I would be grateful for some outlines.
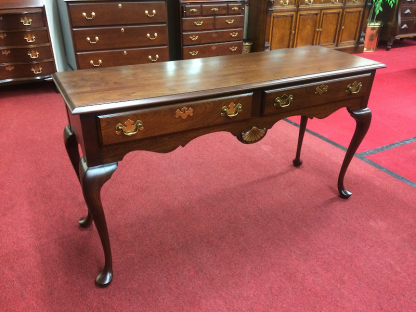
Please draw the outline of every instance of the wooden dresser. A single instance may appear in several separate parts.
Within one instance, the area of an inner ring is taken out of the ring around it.
[[[312,45],[318,45],[337,49],[353,53],[362,52],[369,6],[362,0],[257,0],[249,2],[248,40],[253,41],[252,51],[258,51],[291,48]]]
[[[122,0],[115,1],[109,0],[82,0],[58,0],[58,4],[67,58],[70,69],[85,69],[89,68],[139,64],[165,61],[169,61],[168,40],[167,13],[166,2],[162,0],[132,0],[128,1]]]
[[[32,81],[51,78],[51,74],[56,71],[50,40],[49,31],[44,8],[41,0],[1,0],[0,6],[0,83],[11,83]]]
[[[182,59],[187,59],[234,54],[241,54],[243,46],[245,0],[219,0],[215,1],[187,0],[185,1],[180,1],[181,45]]]
[[[384,23],[381,32],[380,39],[387,41],[387,45],[386,50],[390,50],[395,39],[407,38],[412,37],[416,37],[416,2],[413,0],[399,0],[398,4],[391,8],[387,5],[383,5],[383,11],[379,14],[381,19]]]

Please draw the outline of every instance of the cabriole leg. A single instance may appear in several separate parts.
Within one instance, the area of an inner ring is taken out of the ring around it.
[[[301,116],[301,119],[299,131],[298,145],[297,148],[296,157],[293,161],[294,166],[297,167],[301,166],[302,162],[300,159],[301,149],[305,132],[307,124],[308,119],[309,118],[305,116]]]

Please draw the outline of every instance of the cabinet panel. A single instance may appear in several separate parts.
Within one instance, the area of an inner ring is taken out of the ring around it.
[[[339,38],[338,45],[349,45],[353,44],[358,41],[360,26],[360,21],[362,20],[363,10],[362,8],[348,8],[344,9],[343,18],[342,18],[340,34]]]
[[[276,13],[272,14],[270,32],[270,50],[286,48],[290,48],[293,47],[293,43],[294,39],[296,23],[296,12],[287,12],[283,13]]]
[[[322,11],[321,24],[320,22],[318,40],[317,44],[327,47],[333,47],[337,44],[339,24],[341,20],[342,13],[342,9],[336,9],[332,10],[326,10]]]
[[[318,33],[317,29],[319,24],[321,11],[317,10],[312,11],[302,11],[298,12],[297,21],[296,33],[296,37],[294,47],[298,47],[310,45],[314,45],[317,39],[317,35]]]

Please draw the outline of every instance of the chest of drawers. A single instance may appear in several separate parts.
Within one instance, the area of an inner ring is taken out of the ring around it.
[[[208,1],[188,0],[181,2],[180,8],[181,12],[181,45],[182,59],[188,59],[215,56],[234,54],[241,54],[243,45],[244,22],[245,16],[244,17],[245,1]]]
[[[114,1],[109,0],[95,1],[59,0],[59,9],[68,62],[70,69],[85,69],[97,67],[106,67],[167,61],[169,60],[168,43],[167,12],[165,0],[154,1],[156,0]]]
[[[399,0],[397,4],[391,9],[388,5],[383,5],[383,10],[380,14],[380,18],[385,22],[381,31],[381,39],[386,40],[387,44],[386,50],[390,50],[395,39],[414,37],[416,36],[416,2],[413,0]]]
[[[21,82],[32,81],[50,78],[52,73],[56,72],[45,11],[41,0],[29,1],[2,1],[0,4],[0,83]]]

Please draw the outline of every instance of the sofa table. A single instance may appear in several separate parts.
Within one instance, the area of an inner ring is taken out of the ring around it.
[[[95,280],[99,286],[107,286],[112,280],[112,257],[106,221],[100,197],[100,191],[105,182],[109,180],[119,163],[127,153],[136,150],[166,153],[186,144],[193,139],[205,134],[220,131],[228,131],[243,143],[257,143],[277,121],[293,115],[302,115],[296,156],[293,162],[295,166],[301,166],[300,151],[308,118],[324,118],[341,108],[345,107],[356,121],[356,128],[342,164],[338,180],[338,190],[342,198],[347,198],[352,194],[344,186],[344,177],[351,160],[370,126],[371,112],[367,105],[376,69],[386,66],[380,63],[334,50],[315,46],[308,46],[300,48],[198,59],[55,73],[53,78],[66,104],[69,125],[64,129],[64,140],[68,155],[79,179],[89,214],[78,221],[82,227],[88,227],[94,221],[101,240],[105,257],[104,269]],[[79,154],[78,145],[80,145],[83,156]]]

